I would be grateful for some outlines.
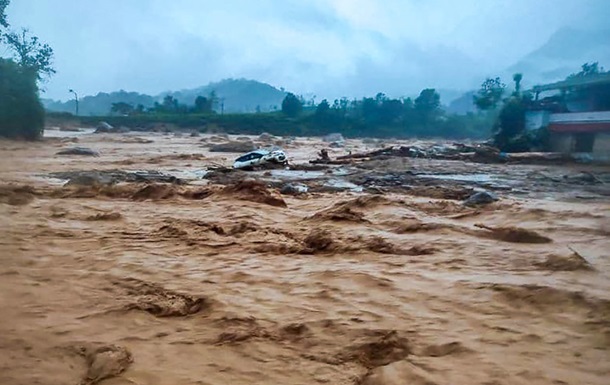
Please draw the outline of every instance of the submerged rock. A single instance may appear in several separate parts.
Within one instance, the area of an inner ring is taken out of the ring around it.
[[[280,191],[281,194],[286,195],[298,195],[303,194],[308,192],[308,186],[304,185],[305,184],[293,183],[289,183],[285,185],[284,185]]]
[[[483,192],[478,192],[474,194],[469,197],[464,201],[464,205],[468,206],[472,206],[483,205],[489,204],[499,200],[498,196],[493,193],[485,191],[481,191]]]
[[[89,148],[83,147],[73,147],[61,150],[56,153],[58,155],[72,155],[87,156],[91,156],[98,157],[100,154],[96,151]]]

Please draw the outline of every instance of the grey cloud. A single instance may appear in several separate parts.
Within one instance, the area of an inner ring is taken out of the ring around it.
[[[477,85],[484,76],[499,74],[540,47],[560,28],[568,26],[590,29],[602,28],[610,17],[610,4],[604,0],[499,0],[489,1],[467,0],[309,0],[227,0],[220,2],[192,0],[116,0],[94,1],[70,0],[13,0],[7,12],[13,26],[27,26],[55,49],[58,74],[46,85],[48,97],[68,99],[67,88],[74,88],[85,94],[122,89],[151,93],[195,87],[227,77],[246,77],[256,79],[300,93],[310,93],[331,98],[344,95],[350,97],[382,91],[391,95],[413,95],[424,87],[467,89]],[[599,48],[592,47],[585,57],[574,58],[575,62],[595,60]]]

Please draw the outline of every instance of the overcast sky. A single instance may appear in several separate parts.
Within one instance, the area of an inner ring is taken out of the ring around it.
[[[541,45],[558,29],[564,26],[578,26],[582,28],[603,28],[610,18],[610,0],[90,0],[13,0],[6,13],[13,27],[27,27],[54,48],[57,73],[45,86],[45,97],[65,100],[71,96],[66,91],[72,87],[84,95],[123,89],[153,94],[168,90],[192,88],[229,77],[255,79],[299,93],[333,97],[344,95],[351,97],[383,91],[392,96],[410,95],[425,87],[448,89],[467,89],[486,76],[498,73]]]

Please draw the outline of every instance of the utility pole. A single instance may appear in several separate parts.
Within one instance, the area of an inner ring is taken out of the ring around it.
[[[73,89],[69,89],[69,92],[74,94],[75,98],[75,116],[78,116],[79,112],[79,102],[78,95]]]
[[[221,115],[224,115],[224,106],[225,98],[220,98],[221,108]]]

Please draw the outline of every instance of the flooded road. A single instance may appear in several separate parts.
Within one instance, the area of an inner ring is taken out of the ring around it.
[[[316,171],[282,170],[236,174],[236,179],[220,184],[207,173],[221,166],[230,166],[238,154],[208,152],[208,138],[144,133],[91,135],[85,132],[76,139],[60,137],[32,144],[0,140],[0,299],[3,313],[0,319],[0,384],[360,384],[375,385],[606,384],[610,371],[610,211],[605,178],[609,170],[600,166],[489,165],[421,159],[389,159]],[[89,171],[156,172],[179,178],[183,182],[123,181],[106,185],[82,184],[63,186],[65,179],[48,179],[51,174]],[[285,147],[292,164],[304,164],[326,145],[317,139],[298,138]],[[499,201],[475,208],[462,205],[461,192],[498,184]],[[293,196],[281,195],[275,183],[300,182],[312,187],[309,193]],[[57,150],[76,145],[99,151],[100,157],[57,156]],[[366,148],[362,142],[348,140],[345,149],[331,149],[331,157]],[[588,172],[600,178],[601,184],[586,178]]]

